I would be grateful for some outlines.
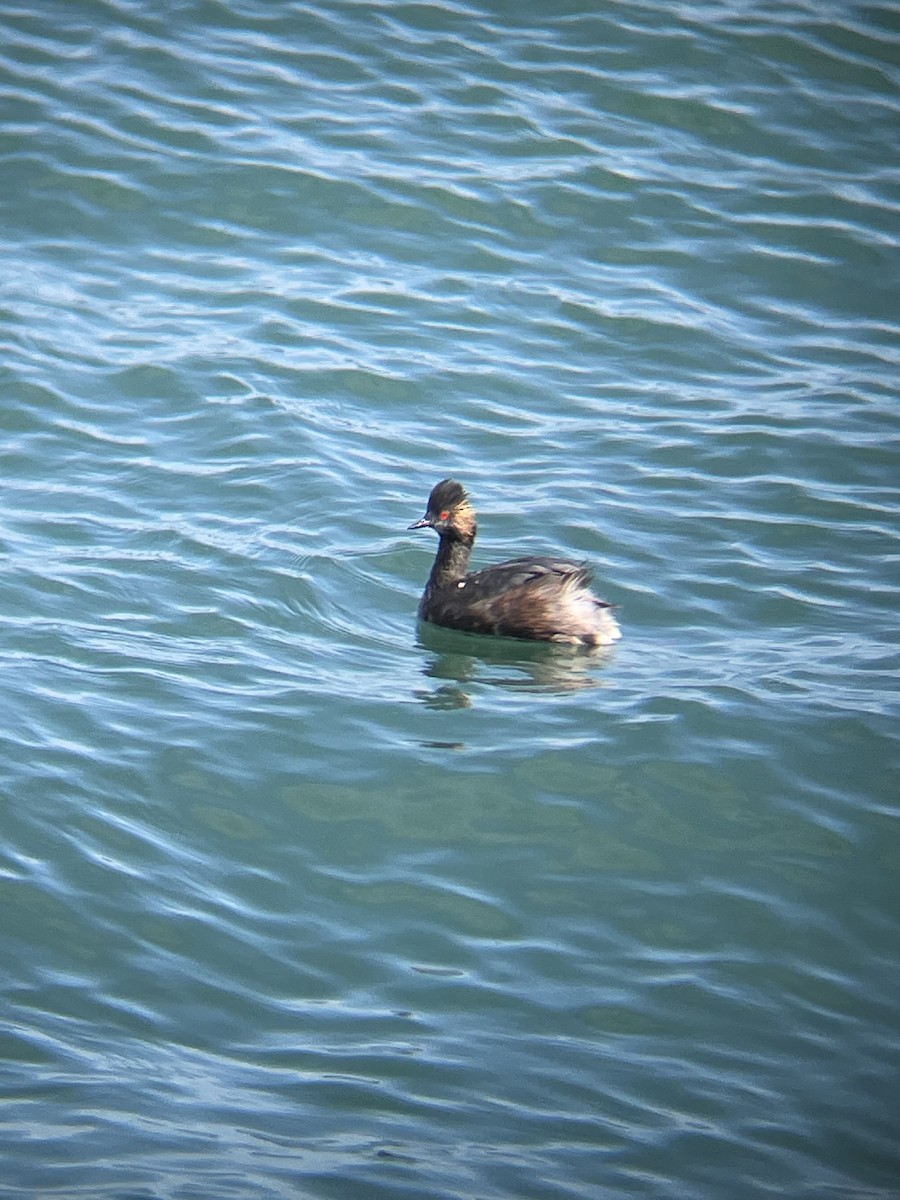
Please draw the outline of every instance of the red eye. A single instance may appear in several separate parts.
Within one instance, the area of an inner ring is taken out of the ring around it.
[[[446,510],[439,513],[439,519],[443,521],[447,519],[450,513]]]

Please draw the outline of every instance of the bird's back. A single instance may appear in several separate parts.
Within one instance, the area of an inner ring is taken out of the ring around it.
[[[590,574],[583,565],[548,557],[529,557],[510,560],[469,574],[423,598],[420,614],[424,619],[450,628],[502,636],[597,646],[609,644],[618,639],[620,634],[611,606],[597,599],[589,590]]]

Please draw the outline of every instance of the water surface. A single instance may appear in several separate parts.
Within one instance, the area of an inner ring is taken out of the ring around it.
[[[898,21],[891,6],[806,3],[328,3],[268,6],[237,0],[158,5],[42,0],[2,15],[0,185],[3,484],[0,493],[3,982],[2,999],[3,1199],[366,1198],[886,1198],[896,1194],[897,962],[897,212]],[[592,563],[601,595],[618,604],[625,639],[601,659],[416,629],[415,608],[435,544],[407,531],[436,479],[461,477],[480,513],[476,560],[554,551]]]

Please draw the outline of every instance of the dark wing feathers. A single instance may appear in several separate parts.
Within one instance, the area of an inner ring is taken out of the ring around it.
[[[466,586],[475,588],[478,599],[491,597],[512,588],[539,588],[543,585],[556,589],[564,585],[586,587],[590,585],[590,573],[584,565],[547,557],[527,557],[507,561],[468,575],[466,579]]]
[[[560,635],[561,610],[565,609],[564,597],[581,593],[587,602],[600,608],[607,606],[587,592],[591,576],[586,567],[563,560],[531,557],[507,561],[467,575],[464,580],[431,597],[432,612],[429,617],[436,623],[473,632],[491,633],[503,636],[553,640]]]

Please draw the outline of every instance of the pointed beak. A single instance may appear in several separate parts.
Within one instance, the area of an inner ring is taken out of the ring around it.
[[[427,514],[419,520],[414,522],[407,527],[410,530],[418,529],[428,527],[432,527],[433,523]]]

